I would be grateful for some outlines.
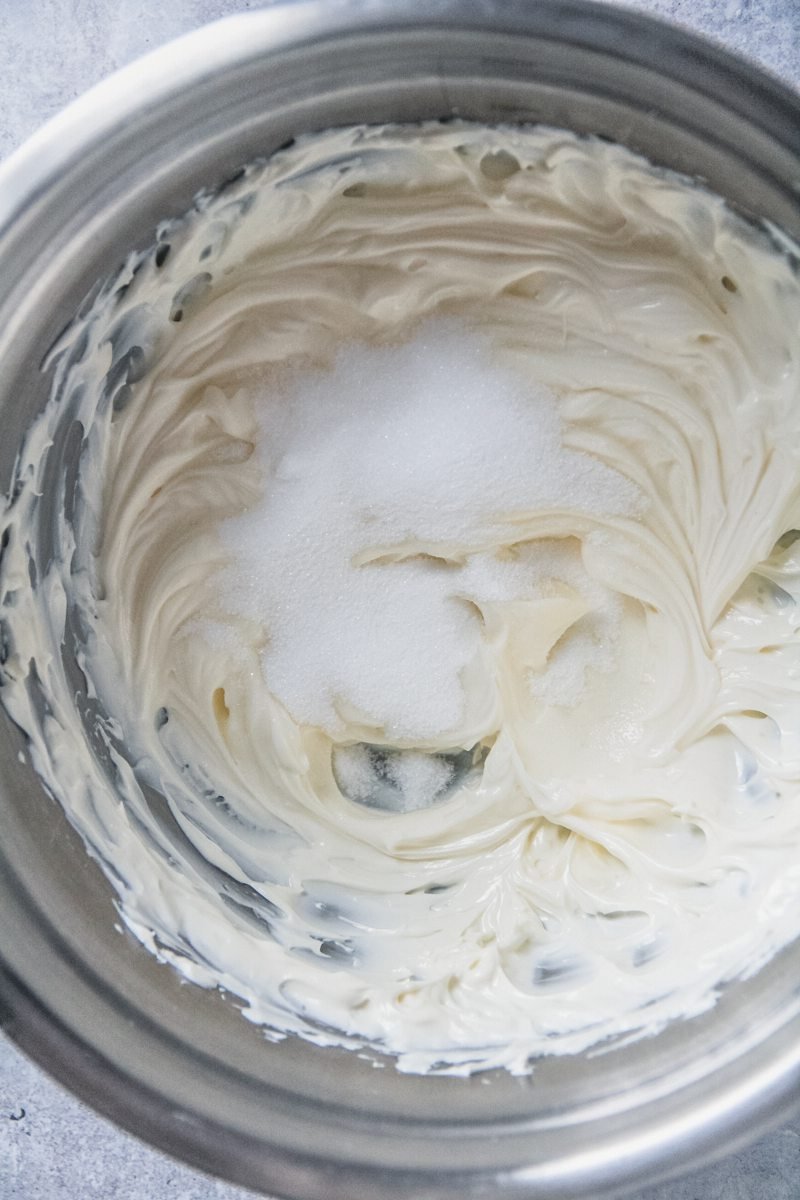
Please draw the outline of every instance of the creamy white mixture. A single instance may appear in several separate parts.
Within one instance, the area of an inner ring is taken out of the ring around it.
[[[231,991],[268,1033],[387,1051],[408,1071],[526,1070],[532,1055],[577,1051],[613,1035],[645,1033],[710,1006],[722,982],[753,971],[800,930],[800,541],[800,285],[787,259],[714,197],[615,146],[557,131],[452,125],[341,131],[302,140],[159,231],[159,242],[104,287],[56,348],[54,396],[24,445],[6,517],[2,569],[3,703],[28,735],[33,763],[112,879],[127,928],[191,980]]]

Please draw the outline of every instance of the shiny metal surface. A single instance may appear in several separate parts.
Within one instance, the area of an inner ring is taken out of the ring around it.
[[[800,1080],[800,946],[792,946],[754,979],[730,988],[713,1011],[647,1041],[592,1057],[544,1060],[529,1080],[491,1074],[470,1080],[405,1077],[348,1053],[291,1041],[271,1046],[220,995],[185,986],[129,938],[117,933],[110,889],[18,753],[23,743],[6,719],[0,727],[0,1015],[6,1029],[30,1054],[97,1108],[159,1146],[231,1179],[303,1200],[458,1196],[598,1196],[681,1170],[734,1146],[784,1116]],[[0,172],[0,486],[6,487],[19,438],[49,391],[41,357],[94,282],[114,269],[130,247],[147,245],[158,220],[184,211],[199,187],[223,182],[238,166],[304,130],[338,123],[461,116],[481,120],[538,120],[611,136],[671,167],[702,177],[746,211],[765,216],[800,238],[800,101],[780,85],[693,38],[628,12],[556,0],[340,3],[336,0],[252,13],[188,36],[101,85],[32,139]]]

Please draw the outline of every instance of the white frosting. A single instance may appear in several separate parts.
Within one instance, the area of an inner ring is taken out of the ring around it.
[[[112,879],[127,928],[193,981],[230,990],[272,1037],[293,1031],[322,1044],[368,1045],[395,1055],[402,1070],[526,1069],[532,1055],[578,1051],[610,1036],[640,1034],[711,1005],[722,981],[751,972],[800,930],[800,544],[786,534],[800,524],[800,286],[786,258],[712,196],[614,146],[555,131],[445,126],[346,130],[302,140],[160,231],[158,247],[132,256],[56,348],[54,397],[22,447],[2,566],[3,703],[29,736],[32,762]],[[415,362],[424,403],[403,407],[403,379]],[[79,474],[59,456],[83,434]],[[390,471],[375,447],[384,435],[398,448]],[[383,791],[378,808],[371,790],[377,762]]]

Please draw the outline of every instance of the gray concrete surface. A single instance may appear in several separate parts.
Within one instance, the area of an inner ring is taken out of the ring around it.
[[[80,1104],[0,1036],[0,1200],[245,1200],[247,1193],[183,1167],[118,1130]],[[0,0],[0,158],[6,156],[39,125],[96,81],[149,49],[217,17],[260,6],[252,0]],[[800,0],[620,0],[630,6],[657,14],[704,33],[800,87]],[[800,1200],[800,1116],[748,1149],[681,1180],[642,1192],[634,1200]]]

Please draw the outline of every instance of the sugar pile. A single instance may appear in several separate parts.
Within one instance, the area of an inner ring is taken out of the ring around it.
[[[516,541],[512,517],[542,510],[604,514],[632,512],[639,497],[634,485],[601,462],[563,447],[556,398],[543,386],[525,379],[499,361],[489,342],[464,326],[430,320],[406,344],[391,346],[352,344],[342,348],[329,370],[298,371],[253,398],[261,434],[258,447],[264,483],[262,500],[252,509],[224,523],[220,531],[231,560],[219,579],[222,607],[259,623],[268,633],[262,663],[266,684],[298,723],[321,727],[335,737],[355,724],[394,744],[422,743],[458,726],[465,707],[462,679],[467,669],[486,671],[480,602],[514,600],[534,594],[543,576],[558,577],[552,547],[533,543],[512,562],[501,551]]]
[[[353,745],[338,747],[333,756],[333,770],[338,785],[344,794],[353,801],[392,812],[409,812],[427,808],[446,793],[454,774],[454,764],[441,756],[418,751],[382,752],[359,742]]]

